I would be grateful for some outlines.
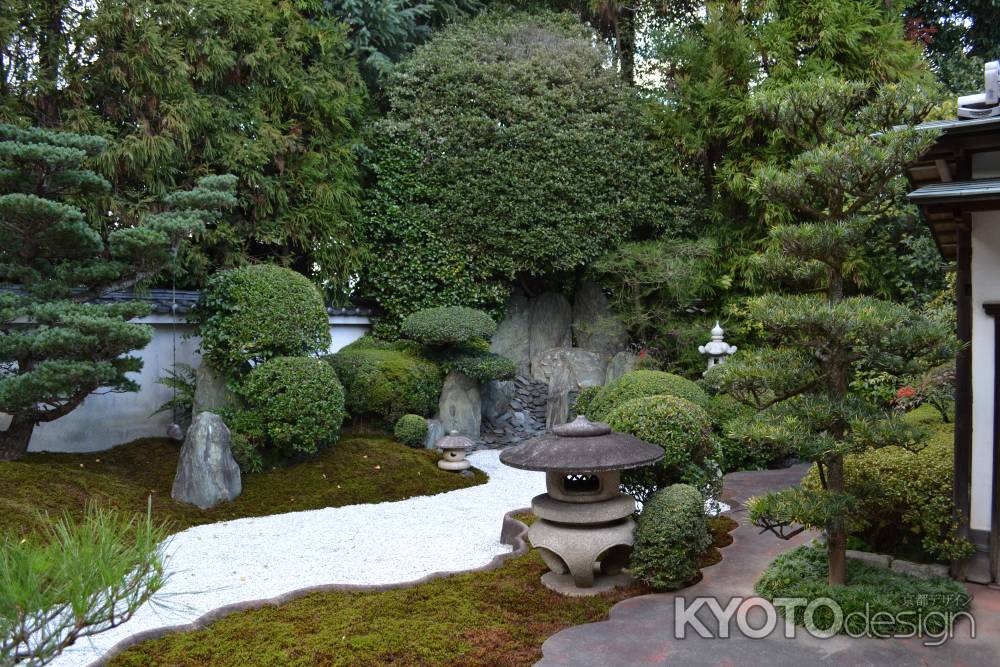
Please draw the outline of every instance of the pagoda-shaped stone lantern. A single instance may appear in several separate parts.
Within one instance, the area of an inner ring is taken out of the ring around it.
[[[462,435],[456,430],[452,430],[448,435],[444,436],[436,443],[436,447],[442,450],[442,459],[438,461],[438,468],[452,472],[463,472],[471,468],[471,463],[466,457],[466,452],[475,445],[470,439]]]
[[[699,346],[698,351],[702,354],[708,356],[708,369],[725,362],[728,357],[737,351],[737,347],[731,345],[724,341],[724,331],[717,320],[710,333],[711,337],[710,341],[705,345]]]
[[[500,461],[518,469],[545,471],[547,492],[532,499],[532,509],[537,519],[528,531],[528,540],[538,551],[551,571],[542,577],[543,583],[554,590],[579,594],[578,589],[605,590],[615,585],[614,578],[625,566],[633,544],[635,499],[620,492],[620,471],[652,464],[663,458],[663,449],[627,434],[614,432],[607,424],[591,422],[581,415],[573,422],[553,427],[552,431],[501,452]]]

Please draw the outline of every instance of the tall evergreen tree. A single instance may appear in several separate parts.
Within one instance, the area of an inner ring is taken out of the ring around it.
[[[110,192],[110,183],[86,166],[87,161],[99,158],[107,143],[98,137],[0,125],[0,411],[11,417],[8,428],[0,432],[0,460],[16,459],[25,453],[35,426],[65,416],[94,391],[135,391],[138,387],[126,374],[141,369],[141,359],[126,353],[144,347],[150,339],[150,328],[128,321],[148,313],[148,306],[140,303],[91,303],[108,292],[122,289],[159,273],[180,243],[215,218],[218,208],[234,205],[234,176],[205,176],[191,189],[166,196],[164,210],[144,217],[143,224],[116,228],[113,220],[102,228],[91,225],[77,203]]]
[[[760,412],[732,426],[733,436],[758,445],[781,446],[818,465],[821,490],[798,488],[770,494],[751,502],[751,517],[759,524],[785,536],[793,523],[827,530],[830,584],[846,583],[846,538],[853,521],[853,498],[845,492],[844,457],[848,454],[886,445],[919,448],[924,435],[869,399],[854,382],[860,372],[884,372],[901,378],[940,363],[954,352],[956,344],[949,328],[903,305],[862,296],[845,296],[845,281],[851,272],[859,243],[882,210],[892,206],[904,166],[917,158],[933,141],[932,133],[893,127],[921,119],[928,109],[926,92],[906,86],[882,86],[871,99],[866,84],[823,79],[812,82],[769,86],[754,98],[754,113],[785,140],[801,147],[801,152],[790,160],[758,169],[753,185],[770,203],[768,249],[755,260],[770,275],[789,277],[805,294],[774,293],[749,299],[743,308],[751,327],[762,332],[765,347],[736,355],[724,370],[724,389]]]
[[[344,288],[362,260],[364,244],[358,227],[357,200],[361,190],[355,148],[366,105],[364,85],[351,50],[346,27],[324,12],[322,0],[277,1],[269,0],[97,0],[16,0],[0,12],[4,89],[0,104],[0,119],[104,136],[112,140],[93,168],[113,184],[113,196],[95,202],[95,208],[112,211],[125,225],[135,223],[167,194],[209,173],[231,173],[239,177],[238,204],[231,213],[208,226],[178,259],[187,276],[179,283],[197,288],[213,270],[259,259],[285,264],[336,288]]]

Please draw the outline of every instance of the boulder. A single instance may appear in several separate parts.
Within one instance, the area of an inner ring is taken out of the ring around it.
[[[482,408],[479,382],[459,372],[453,371],[446,376],[441,396],[439,402],[439,417],[446,431],[456,430],[461,434],[475,440],[479,438],[482,418]]]
[[[626,351],[618,351],[611,359],[608,363],[604,383],[608,384],[617,379],[626,373],[635,370],[638,360],[638,356]]]
[[[894,559],[891,564],[890,569],[897,572],[924,579],[940,577],[948,577],[949,573],[949,566],[941,564],[925,564],[912,562],[900,559]]]
[[[570,396],[577,388],[578,384],[572,366],[561,360],[554,365],[549,382],[546,410],[546,419],[545,426],[548,431],[554,426],[568,422],[571,403]]]
[[[439,418],[427,419],[428,430],[425,442],[425,448],[432,449],[436,447],[436,443],[444,436],[446,432],[444,426]]]
[[[857,560],[872,566],[880,567],[888,570],[893,559],[888,555],[852,550],[846,550],[846,557],[852,559]]]
[[[585,281],[578,288],[574,297],[572,316],[572,331],[577,347],[595,351],[610,357],[620,350],[626,345],[628,337],[625,327],[613,313],[607,299],[599,285],[591,281]]]
[[[204,411],[212,412],[218,412],[233,400],[232,392],[227,387],[225,375],[206,362],[203,362],[196,371],[196,388],[193,402],[192,417]]]
[[[600,386],[604,384],[606,373],[606,359],[598,352],[576,348],[555,348],[546,351],[535,358],[532,367],[532,375],[537,380],[549,383],[557,366],[561,364],[566,364],[571,368],[579,386]]]
[[[195,505],[202,509],[207,509],[225,501],[232,501],[240,495],[242,489],[240,471],[231,451],[230,442],[230,432],[220,416],[211,412],[203,411],[195,415],[182,446],[171,494],[174,500]]]
[[[572,344],[571,326],[572,322],[572,309],[568,300],[563,295],[552,293],[543,293],[531,302],[529,324],[529,344],[530,358],[533,366],[536,358],[545,352],[553,348],[569,348]]]
[[[511,381],[499,381],[495,380],[486,383],[481,386],[482,415],[490,424],[494,424],[502,417],[510,413],[512,409],[512,404],[515,394],[515,383]]]
[[[490,351],[512,360],[516,365],[518,374],[527,375],[530,371],[530,308],[528,298],[519,291],[515,291],[508,300],[505,318],[500,322],[491,340]]]

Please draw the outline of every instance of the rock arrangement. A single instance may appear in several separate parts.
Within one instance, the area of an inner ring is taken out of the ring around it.
[[[195,416],[184,440],[172,489],[171,497],[177,501],[195,505],[202,509],[208,509],[222,502],[231,501],[238,497],[242,490],[240,470],[232,454],[230,446],[230,432],[220,416],[204,410]]]
[[[546,383],[518,375],[513,381],[501,382],[493,381],[484,386],[482,430],[477,445],[481,448],[496,448],[514,445],[544,432],[548,387]]]

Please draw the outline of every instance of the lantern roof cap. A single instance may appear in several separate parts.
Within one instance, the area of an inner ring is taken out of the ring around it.
[[[573,474],[623,470],[654,464],[665,456],[662,448],[628,434],[613,431],[608,424],[591,422],[583,416],[578,416],[573,422],[556,426],[551,431],[504,450],[500,456],[501,462],[512,467],[527,470],[562,472]]]

